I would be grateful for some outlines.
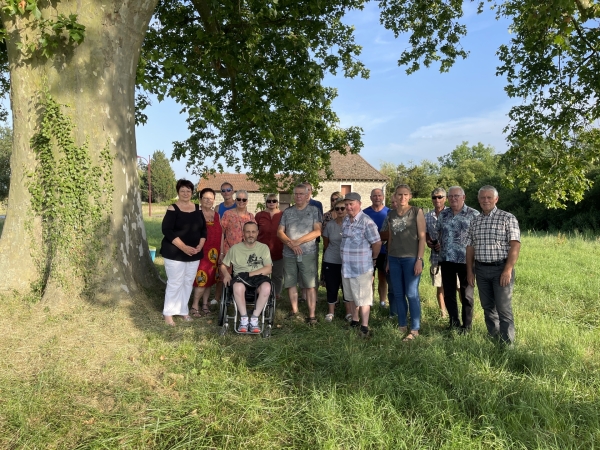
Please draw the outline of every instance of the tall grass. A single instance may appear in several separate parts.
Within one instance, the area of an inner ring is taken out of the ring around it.
[[[274,335],[269,339],[234,335],[218,336],[213,317],[166,329],[160,318],[161,291],[109,308],[78,302],[73,307],[58,309],[46,304],[29,305],[14,296],[3,296],[0,343],[0,446],[6,448],[325,448],[330,449],[379,448],[595,448],[600,440],[599,321],[600,243],[595,237],[524,234],[514,299],[518,345],[508,350],[486,339],[481,310],[477,308],[473,333],[464,337],[446,333],[435,304],[434,289],[422,279],[423,331],[417,342],[403,343],[386,311],[375,307],[372,319],[373,337],[366,341],[344,327],[341,310],[332,324],[321,322],[314,328],[282,319],[289,307],[284,301],[278,306]],[[322,317],[326,306],[320,300],[317,313]],[[147,222],[148,236],[153,225]]]

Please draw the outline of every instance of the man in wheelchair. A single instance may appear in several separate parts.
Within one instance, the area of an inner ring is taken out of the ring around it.
[[[258,319],[268,300],[271,289],[270,275],[272,271],[272,263],[268,246],[257,241],[258,227],[255,222],[246,222],[243,227],[243,241],[232,246],[224,257],[220,268],[223,276],[223,282],[226,287],[232,285],[234,299],[241,316],[238,332],[260,333]],[[245,295],[247,289],[257,290],[257,298],[252,315],[249,320],[247,313]],[[232,275],[229,270],[231,266],[233,270]]]

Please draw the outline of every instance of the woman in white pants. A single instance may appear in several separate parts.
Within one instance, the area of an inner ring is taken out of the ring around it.
[[[182,316],[185,321],[190,321],[188,305],[198,266],[198,262],[203,256],[203,248],[207,233],[204,216],[198,205],[191,202],[194,186],[190,181],[181,178],[177,183],[178,201],[168,207],[162,225],[163,238],[160,252],[164,259],[164,264],[168,279],[167,283],[163,313],[165,323],[170,326],[175,326],[172,316]]]

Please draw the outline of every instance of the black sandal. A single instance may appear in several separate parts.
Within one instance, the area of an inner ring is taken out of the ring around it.
[[[202,308],[202,313],[204,316],[208,316],[208,315],[212,314],[212,313],[208,305],[203,305]]]
[[[195,308],[190,308],[189,312],[192,317],[196,317],[198,318],[202,317],[199,310]]]

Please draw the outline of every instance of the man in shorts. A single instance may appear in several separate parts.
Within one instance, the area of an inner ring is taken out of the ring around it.
[[[309,191],[304,184],[299,184],[294,189],[295,204],[284,211],[281,218],[277,233],[279,238],[284,244],[283,252],[284,266],[284,288],[287,288],[291,306],[291,311],[287,318],[298,317],[298,292],[297,287],[298,281],[305,290],[308,309],[308,316],[305,321],[311,325],[317,323],[316,314],[317,279],[316,275],[317,261],[317,249],[316,238],[321,235],[321,216],[317,208],[309,204]]]
[[[345,195],[346,211],[347,215],[342,224],[342,241],[341,246],[342,268],[342,283],[346,299],[354,301],[356,306],[350,327],[360,327],[360,336],[365,338],[369,336],[368,322],[373,299],[372,281],[374,264],[379,254],[382,244],[377,226],[372,219],[361,211],[361,197],[356,191]]]
[[[430,260],[430,272],[432,284],[437,290],[436,294],[439,307],[443,318],[448,316],[444,301],[444,293],[442,283],[442,277],[439,262],[439,253],[435,249],[438,242],[438,236],[436,228],[437,221],[440,214],[446,208],[445,204],[446,198],[446,192],[444,188],[438,187],[432,191],[431,197],[434,208],[425,215],[426,225],[426,244],[431,249]]]
[[[221,265],[221,270],[224,285],[228,286],[232,283],[234,299],[241,317],[238,332],[243,333],[259,333],[258,317],[262,312],[267,302],[271,290],[270,275],[272,271],[272,263],[268,246],[257,241],[258,233],[258,225],[253,222],[248,222],[243,225],[244,240],[237,244],[233,245],[225,256]],[[256,289],[258,295],[253,313],[249,320],[246,307],[245,293],[248,288]],[[229,272],[231,266],[233,270],[233,279]]]
[[[390,208],[385,206],[384,199],[384,193],[382,189],[373,189],[371,192],[370,198],[372,205],[364,209],[363,212],[373,220],[377,226],[380,233]],[[386,247],[382,245],[381,250],[376,261],[374,269],[377,273],[378,281],[378,292],[381,307],[385,307],[386,303],[385,300],[387,293],[386,265],[387,259]]]

